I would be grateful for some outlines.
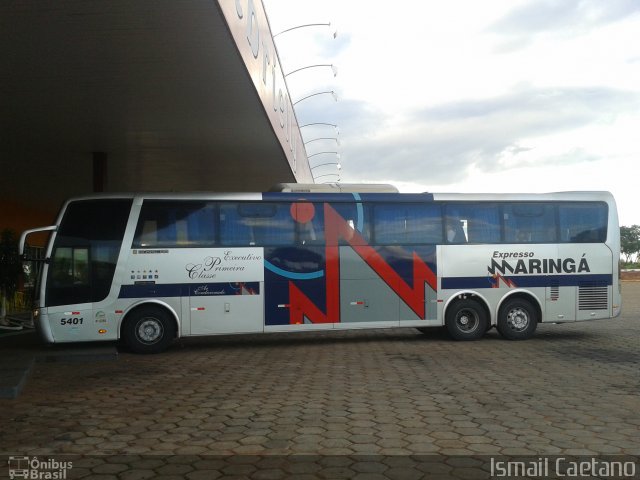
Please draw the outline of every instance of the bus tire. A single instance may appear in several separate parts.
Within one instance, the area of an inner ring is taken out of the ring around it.
[[[174,341],[176,334],[176,325],[174,320],[168,311],[164,308],[153,306],[144,306],[136,309],[127,315],[122,330],[122,337],[127,347],[132,351],[136,353],[158,353],[165,350]]]
[[[521,298],[516,298],[506,301],[504,305],[500,308],[500,312],[498,317],[497,328],[499,332],[505,339],[514,340],[525,340],[532,337],[537,327],[538,320],[536,310],[529,300]]]
[[[445,322],[448,333],[454,340],[476,340],[481,338],[486,332],[488,323],[487,313],[483,307],[478,301],[469,298],[457,301],[448,307]]]

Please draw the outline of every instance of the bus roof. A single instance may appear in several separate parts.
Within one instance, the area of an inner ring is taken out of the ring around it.
[[[272,201],[285,200],[332,201],[348,201],[411,202],[447,201],[471,202],[478,201],[486,202],[499,201],[602,201],[615,206],[615,201],[612,194],[606,191],[576,191],[541,193],[404,193],[364,191],[342,192],[329,190],[313,192],[298,191],[242,192],[142,192],[100,193],[71,198],[67,202],[84,200],[128,198],[139,204],[146,200],[209,200],[232,201]]]

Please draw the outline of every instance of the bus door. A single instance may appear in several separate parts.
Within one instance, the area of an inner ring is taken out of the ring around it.
[[[46,314],[54,340],[60,342],[91,340],[95,340],[96,332],[93,327],[93,303],[89,302],[92,296],[91,267],[89,248],[85,246],[62,246],[60,240],[54,250],[47,290],[48,307],[42,313]]]
[[[261,248],[231,248],[210,250],[201,260],[194,260],[187,264],[187,270],[191,269],[189,275],[193,281],[189,285],[189,301],[191,335],[260,332],[264,330],[264,289],[263,252]]]
[[[226,282],[228,283],[200,284],[191,286],[189,300],[191,327],[191,335],[262,332],[264,328],[263,311],[263,294],[264,286],[263,282]]]

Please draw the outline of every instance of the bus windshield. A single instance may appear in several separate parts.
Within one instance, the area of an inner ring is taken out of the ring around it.
[[[77,304],[100,301],[106,297],[110,290],[123,237],[131,206],[131,200],[93,200],[95,201],[73,202],[69,204],[55,238],[47,284],[46,306]]]

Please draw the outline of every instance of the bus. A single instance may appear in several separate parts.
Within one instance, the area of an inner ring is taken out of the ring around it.
[[[443,327],[456,340],[477,340],[494,326],[505,339],[520,340],[531,338],[539,324],[615,318],[621,313],[621,298],[619,274],[620,242],[616,204],[610,192],[571,192],[540,194],[442,194],[432,193],[275,191],[262,193],[235,193],[105,194],[72,199],[64,203],[55,225],[26,231],[21,236],[19,251],[23,252],[30,233],[51,232],[37,289],[34,319],[43,340],[50,343],[85,341],[122,341],[129,350],[141,353],[159,353],[180,337],[244,333],[410,327],[425,332],[431,327]]]

